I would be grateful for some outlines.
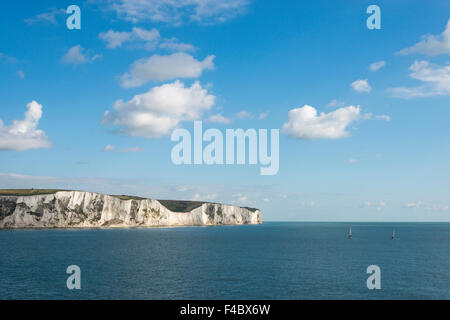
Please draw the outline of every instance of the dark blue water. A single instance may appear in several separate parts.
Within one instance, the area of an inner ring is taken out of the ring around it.
[[[450,223],[353,223],[353,240],[346,239],[349,223],[266,223],[259,226],[196,227],[175,228],[96,230],[0,230],[0,299],[254,299],[450,299]],[[366,267],[373,264],[381,268],[381,290],[368,290],[366,284]],[[81,269],[81,290],[68,291],[66,268],[70,265],[78,265]],[[394,228],[399,236],[396,240],[389,239]]]

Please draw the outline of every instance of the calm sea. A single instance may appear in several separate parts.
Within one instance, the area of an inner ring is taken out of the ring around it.
[[[266,223],[256,226],[197,227],[99,230],[0,230],[0,299],[293,299],[450,299],[450,223],[352,223],[353,240],[346,239],[350,223]],[[368,290],[366,284],[367,277],[366,270],[369,265],[378,265],[381,269],[381,290]],[[78,265],[81,269],[81,290],[68,290],[66,268],[70,265]],[[394,227],[399,238],[390,240]]]

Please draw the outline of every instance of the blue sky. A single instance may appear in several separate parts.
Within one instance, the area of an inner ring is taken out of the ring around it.
[[[449,132],[450,58],[450,4],[442,1],[335,1],[181,0],[175,5],[170,1],[92,0],[88,1],[17,1],[2,5],[0,12],[0,163],[0,188],[55,187],[119,194],[133,194],[157,198],[200,199],[261,208],[265,220],[360,221],[450,221],[450,136]],[[170,133],[176,126],[192,130],[192,120],[203,120],[204,128],[280,129],[280,170],[275,176],[260,176],[258,166],[174,165],[169,157],[175,142],[170,142]],[[81,30],[67,30],[65,9],[73,3],[81,7]],[[381,30],[368,30],[366,7],[375,3],[381,8]],[[133,98],[145,94],[156,101],[151,105],[134,105]],[[181,108],[174,102],[176,83],[182,85]],[[169,108],[157,93],[166,88]],[[120,113],[113,107],[120,99],[125,107]],[[197,101],[190,94],[198,94],[207,100]],[[213,103],[205,102],[213,96]]]

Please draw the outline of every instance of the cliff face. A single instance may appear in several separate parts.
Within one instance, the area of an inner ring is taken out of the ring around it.
[[[252,224],[261,224],[262,220],[260,211],[229,205],[206,203],[188,212],[174,212],[168,209],[157,200],[150,199],[136,200],[123,200],[117,197],[100,194],[76,191],[60,191],[53,194],[26,196],[0,196],[0,228],[85,228],[108,227],[134,227],[175,226],[229,225]]]

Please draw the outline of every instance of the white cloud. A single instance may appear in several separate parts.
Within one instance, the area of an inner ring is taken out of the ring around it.
[[[283,126],[283,132],[284,132],[295,138],[302,139],[308,139],[312,140],[317,139],[338,139],[346,137],[350,135],[347,131],[347,127],[354,121],[361,119],[361,107],[350,106],[338,109],[327,114],[323,113],[317,114],[317,110],[313,107],[308,105],[302,106],[304,107],[290,110],[288,114],[288,121]]]
[[[427,211],[446,211],[450,210],[450,206],[446,204],[440,203],[435,203],[420,201],[416,201],[418,202],[412,202],[404,204],[403,207],[409,209],[421,209]]]
[[[443,67],[429,63],[428,61],[416,61],[410,66],[409,70],[412,71],[409,76],[414,79],[422,81],[424,84],[417,87],[398,87],[389,89],[393,96],[404,98],[424,97],[440,95],[450,95],[450,63]]]
[[[126,42],[144,42],[147,48],[151,48],[155,46],[161,36],[158,30],[154,28],[150,30],[135,27],[134,26],[130,32],[123,32],[111,30],[99,34],[99,38],[103,40],[107,43],[107,47],[112,49],[120,47]]]
[[[191,21],[195,21],[201,23],[220,23],[232,18],[244,12],[246,7],[250,1],[248,0],[179,0],[175,1],[171,0],[107,0],[111,9],[115,11],[119,17],[135,23],[144,21],[161,22],[177,25]]]
[[[356,91],[362,93],[367,93],[371,92],[372,89],[370,85],[369,84],[367,79],[360,79],[351,83],[351,87]]]
[[[7,177],[11,178],[28,180],[35,179],[49,179],[47,180],[55,179],[54,177],[46,176],[33,176],[20,174],[12,173],[0,173],[0,177]]]
[[[379,62],[375,62],[371,64],[370,63],[369,70],[372,71],[377,71],[382,68],[386,65],[386,62],[384,61],[377,61]]]
[[[327,105],[327,107],[342,107],[346,104],[345,103],[336,99],[334,99],[330,101]]]
[[[105,123],[122,127],[121,132],[133,136],[141,136],[147,138],[156,138],[170,134],[182,121],[192,121],[201,118],[204,112],[212,107],[215,101],[215,96],[208,93],[207,89],[202,88],[199,82],[195,82],[191,87],[185,88],[184,83],[177,81],[159,86],[154,87],[146,93],[137,95],[130,100],[125,102],[121,100],[115,102],[113,112],[105,111],[103,122]]]
[[[369,201],[367,201],[360,205],[361,208],[374,208],[378,211],[380,211],[384,209],[387,205],[388,204],[384,201],[377,201],[373,202]]]
[[[47,11],[37,15],[30,18],[25,19],[25,22],[29,25],[31,25],[39,23],[44,23],[57,24],[56,16],[62,16],[65,14],[65,10],[61,8],[49,8]]]
[[[129,153],[144,152],[145,150],[139,147],[131,147],[127,148],[119,149],[118,152],[123,153]]]
[[[20,60],[12,56],[9,56],[5,54],[0,52],[0,61],[9,64],[15,64],[21,62]]]
[[[120,47],[126,43],[132,43],[139,48],[141,44],[146,50],[154,50],[158,48],[171,51],[180,52],[191,52],[197,49],[194,45],[180,42],[176,37],[168,38],[162,38],[158,30],[154,28],[150,30],[142,29],[143,28],[133,27],[131,31],[116,31],[111,29],[106,32],[99,33],[99,38],[105,41],[108,48],[113,49]]]
[[[246,205],[244,204],[248,203],[248,197],[245,195],[241,193],[239,193],[232,196],[236,199],[230,202],[235,203],[242,205]]]
[[[200,76],[204,70],[210,70],[214,69],[214,65],[213,61],[215,56],[211,55],[207,57],[202,61],[198,61],[190,55],[183,53],[176,53],[166,56],[161,56],[156,54],[148,58],[141,59],[134,62],[129,73],[124,74],[121,78],[121,85],[124,87],[135,87],[140,86],[151,80],[160,81],[171,80],[177,78],[196,78]]]
[[[261,120],[266,119],[268,115],[268,112],[263,112],[259,115],[258,119]]]
[[[22,151],[30,149],[44,148],[48,148],[52,145],[47,139],[43,130],[37,130],[38,123],[42,116],[42,106],[35,101],[33,101],[27,104],[28,109],[25,113],[23,120],[14,120],[10,126],[4,126],[2,121],[0,119],[0,150],[13,150]]]
[[[159,48],[164,49],[181,52],[191,51],[195,51],[197,48],[191,44],[184,43],[180,42],[177,38],[171,38],[169,39],[165,39],[159,46]]]
[[[113,145],[109,145],[105,146],[104,151],[115,151],[121,153],[131,153],[140,152],[144,152],[145,150],[139,147],[133,147],[118,149]]]
[[[357,159],[350,159],[349,158],[348,163],[353,164],[357,163],[360,161]]]
[[[241,111],[236,114],[237,118],[242,119],[249,119],[254,118],[254,115],[251,113],[245,110],[243,110]]]
[[[207,122],[214,123],[228,124],[231,123],[231,119],[223,116],[224,115],[218,114],[214,114],[216,115],[212,115],[206,119]]]
[[[263,202],[267,203],[271,201],[270,200],[269,198],[263,198]]]
[[[216,198],[217,200],[217,194],[206,194],[202,195],[202,194],[197,193],[190,199],[193,201],[206,201],[210,202],[215,200]]]
[[[420,201],[419,203],[407,203],[403,206],[406,208],[416,208],[420,205]]]
[[[98,59],[102,57],[102,55],[92,53],[92,51],[91,50],[87,50],[83,48],[79,45],[76,45],[68,50],[68,51],[62,58],[62,62],[68,64],[76,64],[74,65],[89,63],[93,62]]]
[[[105,146],[104,151],[115,151],[116,149],[116,147],[112,145],[109,145],[109,144]]]
[[[379,120],[383,120],[388,122],[391,121],[391,117],[388,115],[379,115],[375,117],[375,118]]]
[[[422,36],[422,40],[411,47],[403,49],[397,54],[406,55],[415,53],[419,53],[430,56],[434,56],[442,54],[450,54],[450,20],[449,18],[446,28],[442,34],[437,36],[433,35],[426,35]]]

